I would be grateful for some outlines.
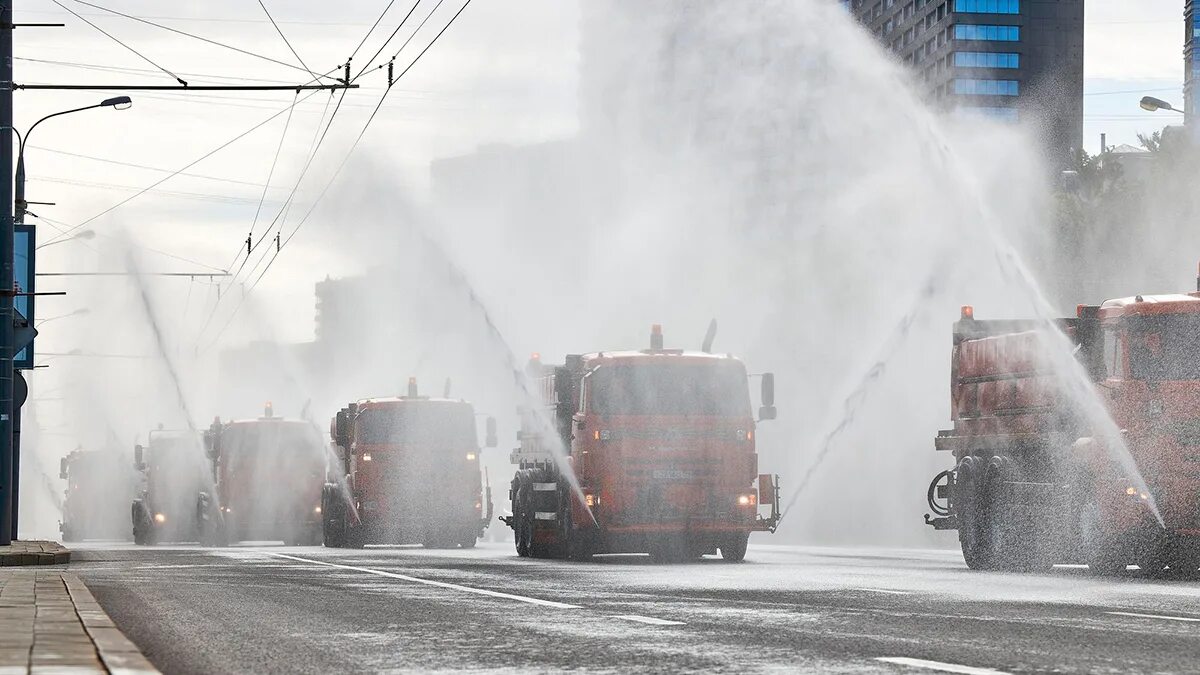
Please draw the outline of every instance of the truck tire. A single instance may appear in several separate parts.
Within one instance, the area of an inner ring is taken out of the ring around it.
[[[139,500],[134,502],[131,507],[131,516],[134,541],[135,545],[144,546],[155,544],[154,530],[152,522],[149,517],[149,514],[143,502]]]
[[[984,465],[981,459],[972,455],[963,458],[956,467],[955,476],[954,504],[958,519],[958,529],[960,545],[967,567],[973,570],[987,570],[992,568],[992,553],[990,535],[985,521],[984,480]]]
[[[526,472],[519,472],[514,480],[513,517],[515,546],[519,557],[531,557],[532,523],[532,513],[530,509],[530,496],[531,486]]]
[[[985,486],[988,503],[984,523],[990,532],[993,569],[1014,572],[1043,571],[1050,568],[1043,522],[1037,506],[1014,502],[1005,486],[1009,483],[1019,483],[1027,480],[1013,460],[1005,456],[997,456],[988,461]]]
[[[721,544],[719,548],[722,559],[728,562],[739,562],[743,561],[746,555],[748,547],[749,532],[734,535]]]
[[[477,537],[475,533],[471,532],[463,535],[459,538],[458,543],[459,546],[464,549],[468,549],[475,548],[477,541]]]

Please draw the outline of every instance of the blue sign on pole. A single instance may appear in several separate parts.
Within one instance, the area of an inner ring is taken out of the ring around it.
[[[16,224],[14,228],[14,292],[27,295],[16,295],[13,300],[14,310],[21,315],[13,318],[19,323],[23,318],[31,329],[34,324],[34,312],[35,252],[36,239],[33,225],[25,224]],[[14,369],[33,369],[34,350],[32,340],[26,345],[22,346],[14,357],[13,364]]]

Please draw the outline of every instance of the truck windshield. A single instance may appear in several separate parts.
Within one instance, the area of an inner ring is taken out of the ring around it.
[[[266,421],[262,422],[238,423],[233,425],[222,434],[222,450],[234,461],[248,461],[251,456],[268,466],[280,462],[312,462],[324,459],[324,450],[319,433],[308,424],[282,421]]]
[[[477,447],[474,413],[471,405],[458,403],[403,403],[393,407],[368,408],[360,413],[357,420],[357,442],[364,444],[397,444],[424,445],[457,449],[471,449]]]
[[[589,406],[591,412],[602,415],[681,415],[747,417],[751,415],[746,374],[737,362],[715,362],[699,364],[650,364],[603,366],[590,375]]]
[[[1129,333],[1130,347],[1130,368],[1135,379],[1150,381],[1200,380],[1200,313],[1141,317],[1132,320]]]

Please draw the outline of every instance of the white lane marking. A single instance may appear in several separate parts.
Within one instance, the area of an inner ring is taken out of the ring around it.
[[[666,626],[685,625],[685,622],[667,620],[651,617],[636,615],[618,615],[613,617],[615,618],[635,622],[652,625]]]
[[[1193,622],[1200,623],[1200,618],[1172,616],[1128,612],[1116,611],[1109,611],[1105,614],[1141,618],[1169,620],[1184,622]]]
[[[849,589],[855,591],[899,595],[908,595],[912,592],[887,589],[862,587],[864,588],[855,588]]]
[[[471,587],[445,582],[431,580],[375,569],[327,562],[279,553],[263,551],[268,555],[301,562],[354,571],[431,586],[455,590],[542,606],[560,609],[577,609],[581,606],[537,598]]]
[[[910,658],[902,657],[882,657],[874,659],[877,661],[923,669],[967,675],[1010,675],[1002,671],[988,668],[976,667]]]

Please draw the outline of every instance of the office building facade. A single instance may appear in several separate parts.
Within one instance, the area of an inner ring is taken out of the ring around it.
[[[1196,0],[1185,0],[1185,76],[1184,80],[1185,104],[1185,123],[1190,131],[1195,131],[1195,111],[1200,110],[1200,79],[1200,53],[1197,49],[1200,45],[1200,18]]]
[[[1056,168],[1072,165],[1082,145],[1084,25],[1084,0],[843,0],[842,4],[896,56],[914,69],[931,102],[958,113],[1027,124],[1034,129],[1045,147],[1048,161]]]

